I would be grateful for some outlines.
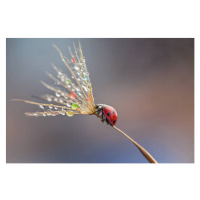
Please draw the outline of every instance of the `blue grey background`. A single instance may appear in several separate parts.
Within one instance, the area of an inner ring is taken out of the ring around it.
[[[112,106],[118,111],[118,121],[116,125],[150,152],[159,163],[189,163],[194,162],[194,39],[186,39],[80,39],[92,83],[95,103],[104,103]],[[8,163],[143,163],[147,162],[135,146],[121,134],[93,116],[75,116],[71,118],[66,116],[48,117],[27,117],[22,113],[37,111],[39,107],[21,102],[14,102],[9,100],[18,98],[40,102],[40,100],[31,98],[31,95],[39,96],[51,92],[41,84],[40,79],[48,83],[53,83],[46,75],[45,70],[56,75],[50,64],[52,62],[63,69],[67,70],[62,63],[57,51],[51,46],[54,42],[68,58],[69,57],[68,46],[72,46],[73,40],[77,45],[77,39],[17,39],[7,38],[6,43],[7,95],[7,120],[6,157]]]

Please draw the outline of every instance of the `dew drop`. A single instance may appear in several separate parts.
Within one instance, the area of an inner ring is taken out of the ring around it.
[[[52,114],[49,112],[47,112],[47,116],[50,116]]]
[[[58,97],[62,96],[58,93],[56,93],[54,94]]]
[[[54,111],[50,114],[53,116],[55,116],[59,114],[57,111]]]
[[[75,92],[73,90],[69,95],[70,98],[75,99],[76,99],[77,96]]]
[[[79,67],[77,66],[74,67],[75,70],[79,70]]]
[[[71,84],[71,80],[69,79],[67,79],[66,82],[67,84]]]
[[[43,105],[39,105],[40,108],[43,109],[44,109],[44,106]]]
[[[69,111],[66,112],[67,116],[72,117],[74,114],[74,112],[69,110]]]
[[[73,56],[71,60],[74,64],[75,62],[75,60]]]
[[[49,97],[48,96],[47,101],[51,102],[53,100]]]
[[[79,104],[75,103],[73,103],[71,107],[74,109],[78,109],[79,108]]]
[[[69,103],[65,104],[69,107],[71,107],[71,103]]]
[[[86,76],[84,78],[88,83],[88,77]]]
[[[81,87],[87,92],[88,91],[86,87],[84,86]]]

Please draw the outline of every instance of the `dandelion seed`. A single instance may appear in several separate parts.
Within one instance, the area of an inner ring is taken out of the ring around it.
[[[39,105],[40,108],[44,109],[44,105],[45,106],[49,107],[49,110],[42,112],[28,113],[24,113],[28,116],[56,116],[60,114],[65,115],[71,117],[75,115],[80,114],[94,115],[101,119],[101,121],[106,123],[118,131],[136,145],[136,146],[149,162],[156,163],[156,161],[147,151],[131,138],[122,131],[115,126],[117,119],[117,114],[116,110],[112,107],[104,104],[95,104],[92,89],[92,87],[86,65],[84,55],[83,57],[80,41],[79,44],[78,54],[75,47],[75,54],[72,54],[71,49],[70,51],[72,57],[71,62],[66,60],[59,48],[54,45],[60,56],[64,64],[68,69],[70,71],[73,82],[69,79],[60,71],[54,66],[55,71],[57,72],[57,76],[62,82],[61,83],[57,79],[52,76],[49,77],[53,79],[59,85],[62,85],[67,90],[71,93],[67,96],[65,94],[67,93],[60,89],[56,89],[44,83],[42,84],[47,88],[55,93],[56,98],[52,98],[48,97],[45,99],[49,102],[53,101],[62,105],[43,104],[25,100],[17,100],[19,101],[23,101],[27,103],[32,104]],[[67,102],[67,103],[63,105],[64,100],[59,97],[63,96]],[[73,69],[75,69],[77,75],[75,75]],[[73,63],[74,67],[69,65]],[[52,111],[53,107],[56,111]]]

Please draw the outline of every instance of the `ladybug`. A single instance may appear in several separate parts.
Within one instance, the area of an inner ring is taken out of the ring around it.
[[[96,111],[97,117],[100,117],[102,122],[108,122],[106,123],[112,126],[114,126],[116,124],[117,120],[117,114],[116,110],[112,107],[104,104],[96,104],[95,109],[96,107]]]

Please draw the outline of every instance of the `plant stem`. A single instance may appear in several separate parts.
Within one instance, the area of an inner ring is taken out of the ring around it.
[[[133,142],[140,151],[144,156],[150,163],[157,163],[157,161],[149,154],[151,153],[149,153],[141,146],[135,141],[130,137],[118,128],[114,126],[112,126],[112,127],[121,133],[126,137],[132,142]]]

